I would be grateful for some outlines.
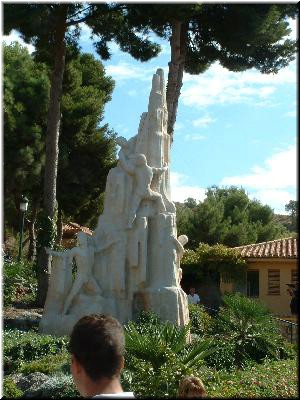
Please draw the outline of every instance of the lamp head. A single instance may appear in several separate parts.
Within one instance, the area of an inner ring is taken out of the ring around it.
[[[22,212],[26,212],[27,210],[29,201],[28,200],[25,196],[22,195],[21,197],[20,204],[20,209]]]

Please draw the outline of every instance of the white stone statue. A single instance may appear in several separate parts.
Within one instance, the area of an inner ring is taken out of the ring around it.
[[[170,197],[170,137],[167,132],[167,110],[165,84],[162,69],[158,69],[152,80],[152,85],[147,112],[142,113],[137,134],[128,140],[122,137],[117,137],[116,142],[120,147],[117,166],[111,169],[107,177],[104,202],[104,208],[92,237],[88,237],[84,234],[78,234],[79,246],[64,252],[47,251],[52,255],[52,270],[44,312],[40,325],[40,331],[60,335],[69,333],[78,319],[87,313],[109,313],[124,323],[137,317],[142,310],[153,310],[163,319],[178,325],[186,325],[189,321],[187,297],[180,285],[182,274],[180,263],[188,238],[184,235],[177,237],[175,206]],[[72,262],[73,258],[77,266],[76,277],[72,280]]]
[[[96,293],[101,294],[101,290],[92,273],[92,269],[94,264],[94,258],[95,248],[88,245],[88,239],[87,234],[80,232],[77,235],[79,246],[68,250],[71,261],[74,257],[76,263],[77,269],[77,274],[73,284],[72,288],[65,301],[63,313],[67,313],[74,297],[78,294],[81,288],[85,287],[86,290],[92,293]]]
[[[178,281],[179,286],[182,279],[182,270],[180,266],[180,263],[183,256],[185,250],[184,249],[185,243],[186,245],[188,241],[188,237],[185,235],[181,235],[176,239],[175,235],[173,238],[177,251],[177,263]]]
[[[130,161],[125,159],[124,152],[119,152],[119,162],[121,166],[126,172],[134,177],[135,183],[133,191],[131,202],[131,206],[129,212],[128,227],[131,228],[136,215],[136,212],[142,200],[151,200],[156,201],[157,205],[158,212],[165,212],[166,210],[161,194],[152,190],[150,187],[154,174],[161,174],[166,171],[167,171],[168,167],[158,168],[150,167],[147,163],[146,158],[144,154],[135,154],[130,157]]]

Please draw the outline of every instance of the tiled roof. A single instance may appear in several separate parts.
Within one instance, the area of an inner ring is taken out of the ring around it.
[[[277,239],[276,240],[254,244],[236,247],[234,248],[241,252],[242,257],[253,258],[298,258],[297,247],[297,238],[288,237],[290,238]]]
[[[77,233],[79,232],[83,232],[89,235],[92,235],[93,233],[89,228],[81,226],[79,224],[71,222],[68,223],[63,225],[63,237],[68,237],[73,236]]]

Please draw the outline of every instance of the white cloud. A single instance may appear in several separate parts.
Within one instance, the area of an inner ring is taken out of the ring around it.
[[[294,110],[292,111],[286,112],[284,115],[287,117],[296,117],[297,115],[296,110]]]
[[[201,135],[200,135],[196,133],[197,134],[186,134],[184,137],[185,140],[188,141],[197,141],[207,139],[207,136]]]
[[[28,49],[29,53],[33,53],[31,52],[35,51],[35,47],[33,45],[25,43],[23,39],[21,39],[18,32],[14,30],[12,30],[10,34],[11,35],[3,35],[2,38],[3,42],[4,42],[8,45],[12,43],[13,42],[17,42]]]
[[[284,207],[287,202],[295,197],[297,181],[297,156],[296,145],[294,144],[283,150],[278,151],[269,158],[265,160],[263,167],[256,165],[251,168],[251,172],[248,174],[223,178],[220,183],[222,185],[229,185],[242,186],[250,192],[249,197],[259,199],[263,204],[267,204],[274,208],[275,212],[284,213]]]
[[[116,80],[130,80],[134,79],[139,80],[149,80],[149,78],[153,73],[153,68],[145,68],[141,66],[138,66],[134,64],[124,62],[120,62],[116,64],[107,64],[105,66],[107,74],[112,76]]]
[[[261,102],[266,103],[275,92],[278,85],[289,84],[296,85],[296,64],[294,61],[290,66],[281,70],[276,74],[262,74],[255,70],[250,70],[238,73],[229,71],[221,66],[219,63],[214,63],[208,71],[199,75],[184,74],[183,81],[184,83],[181,98],[182,102],[187,106],[195,106],[200,108],[214,104],[247,103],[255,104]]]
[[[90,38],[92,34],[92,29],[85,24],[86,23],[82,23],[79,25],[81,29],[80,35],[80,39],[82,42],[86,41],[90,41]]]
[[[275,213],[282,214],[286,214],[285,207],[286,204],[291,200],[295,200],[295,195],[292,193],[287,191],[281,190],[259,190],[252,193],[249,193],[249,198],[259,200],[262,204],[266,204],[270,206],[274,211]]]
[[[296,146],[295,144],[288,147],[288,149],[279,151],[266,160],[263,167],[255,165],[251,168],[251,172],[249,174],[238,176],[226,177],[222,179],[221,184],[230,185],[241,185],[260,190],[269,190],[289,188],[296,189],[297,176],[297,161]]]
[[[213,122],[217,121],[216,120],[207,115],[203,117],[195,120],[192,122],[193,126],[198,127],[206,127]]]
[[[170,177],[171,187],[171,195],[172,201],[183,202],[188,198],[193,198],[199,201],[203,201],[205,197],[205,189],[198,186],[193,186],[184,184],[188,177],[183,174],[171,171]]]
[[[295,20],[291,19],[289,20],[290,28],[291,29],[290,38],[294,40],[297,40],[298,36],[298,18],[293,19]]]
[[[128,91],[128,95],[133,97],[137,96],[137,90],[133,89]]]

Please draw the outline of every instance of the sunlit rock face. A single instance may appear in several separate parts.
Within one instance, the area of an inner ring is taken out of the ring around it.
[[[187,297],[180,285],[181,274],[180,261],[188,238],[183,235],[177,238],[175,205],[170,198],[170,179],[169,175],[170,153],[170,137],[167,133],[167,110],[164,78],[162,69],[158,69],[152,80],[152,89],[149,97],[148,110],[142,114],[137,134],[128,140],[119,136],[116,140],[120,147],[118,165],[108,173],[105,192],[104,211],[99,218],[97,227],[92,236],[81,233],[78,237],[79,246],[63,252],[48,251],[52,256],[52,273],[43,316],[40,325],[40,331],[46,333],[69,334],[73,326],[80,317],[92,313],[100,313],[111,314],[123,323],[136,318],[142,310],[153,311],[163,319],[178,325],[186,325],[189,320]],[[77,269],[75,279],[72,275],[72,262],[75,258]]]

